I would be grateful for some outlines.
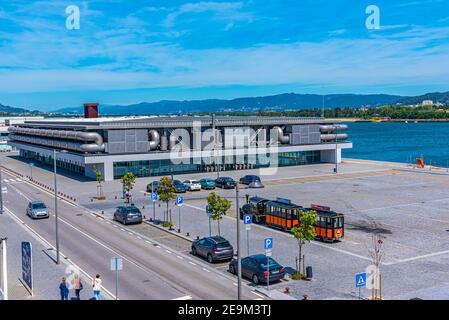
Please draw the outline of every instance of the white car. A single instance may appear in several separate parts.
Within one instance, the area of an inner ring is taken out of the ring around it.
[[[201,185],[199,181],[195,180],[186,180],[183,182],[186,187],[189,191],[200,191],[201,189]]]

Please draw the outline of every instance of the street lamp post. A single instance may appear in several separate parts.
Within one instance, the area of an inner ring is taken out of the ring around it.
[[[241,300],[241,283],[242,278],[241,265],[240,234],[240,228],[239,207],[239,186],[237,182],[236,187],[236,218],[237,228],[236,226],[237,234],[237,263],[238,283],[238,289],[237,296],[238,300]]]
[[[335,170],[334,170],[336,175],[338,172],[338,134],[337,126],[335,126]]]
[[[8,281],[7,260],[7,238],[0,238],[0,245],[2,246],[1,250],[2,254],[2,258],[1,256],[2,261],[0,262],[2,265],[2,273],[0,276],[2,278],[3,294],[3,300],[8,300]]]
[[[54,187],[55,207],[55,223],[56,243],[56,264],[60,264],[60,259],[59,240],[58,219],[58,201],[57,180],[57,163],[56,156],[58,152],[58,151],[55,150],[57,149],[53,149],[54,170]],[[66,150],[62,150],[58,153],[66,153],[67,151]]]
[[[2,177],[2,168],[0,165],[0,214],[3,214],[3,198],[2,193],[3,195]]]

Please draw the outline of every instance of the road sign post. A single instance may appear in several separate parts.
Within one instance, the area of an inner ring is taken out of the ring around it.
[[[366,277],[367,279],[366,273],[360,273],[355,275],[355,282],[357,289],[358,287],[359,293],[359,300],[361,300],[361,289],[362,287],[366,287]]]
[[[183,204],[183,197],[181,196],[177,196],[176,199],[176,204],[178,207],[178,211],[179,209],[178,214],[179,226],[178,233],[182,232],[181,231],[181,208]]]
[[[210,216],[212,212],[209,205],[207,204],[205,208],[206,208],[206,213],[208,217],[209,227],[209,236],[211,236],[211,220]]]
[[[2,171],[1,166],[0,167],[0,214],[3,214],[3,194],[2,177],[2,173],[1,175]]]
[[[156,192],[154,192],[154,186],[152,182],[152,188],[151,199],[153,203],[153,223],[156,223],[155,212],[155,205],[157,201],[157,199],[158,197]]]
[[[269,261],[270,257],[272,254],[273,242],[273,238],[265,238],[264,241],[264,246],[265,252],[267,259],[267,291],[269,291],[269,274],[270,276],[269,267]]]
[[[30,173],[30,178],[33,179],[33,173],[32,175],[33,171],[34,170],[32,170],[34,166],[34,163],[30,162],[32,163],[29,163]]]
[[[245,215],[244,216],[244,221],[245,227],[247,234],[247,251],[248,257],[250,254],[250,249],[249,242],[250,244],[249,237],[249,232],[251,229],[252,219],[252,215],[248,214],[247,214]]]
[[[123,259],[118,257],[113,257],[111,260],[111,271],[116,271],[116,287],[115,294],[116,300],[118,300],[119,280],[119,275],[118,271],[123,270]]]

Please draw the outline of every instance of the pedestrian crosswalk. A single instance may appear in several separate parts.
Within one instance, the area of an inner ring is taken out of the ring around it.
[[[13,179],[15,178],[10,178],[12,179],[3,179],[2,181],[6,183],[13,182],[22,182],[23,180],[19,178]]]

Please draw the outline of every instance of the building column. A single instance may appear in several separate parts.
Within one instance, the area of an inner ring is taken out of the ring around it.
[[[320,153],[320,161],[324,163],[335,163],[335,154],[336,150],[335,149],[331,149],[329,150],[321,150]],[[341,163],[341,150],[339,147],[337,150],[337,163]]]

